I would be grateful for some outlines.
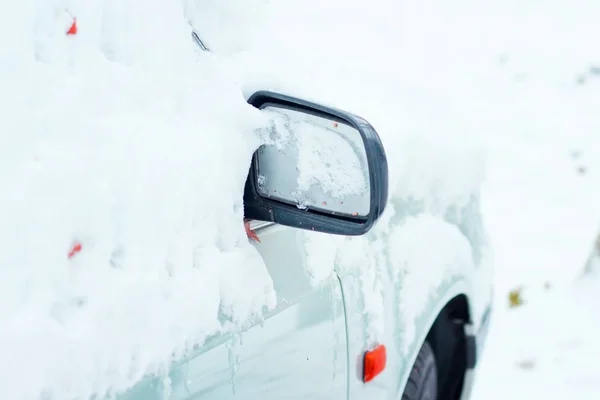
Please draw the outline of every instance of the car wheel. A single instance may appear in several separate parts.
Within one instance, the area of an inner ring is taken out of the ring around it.
[[[438,394],[436,358],[429,343],[425,342],[420,350],[412,369],[401,400],[437,400]]]

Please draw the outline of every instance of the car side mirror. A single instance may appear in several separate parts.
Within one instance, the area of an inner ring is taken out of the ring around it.
[[[384,211],[388,194],[388,170],[385,152],[377,132],[367,121],[350,113],[304,100],[268,91],[258,91],[247,100],[251,105],[270,114],[274,123],[264,144],[254,154],[244,193],[244,218],[268,221],[291,227],[341,235],[362,235],[369,231]]]

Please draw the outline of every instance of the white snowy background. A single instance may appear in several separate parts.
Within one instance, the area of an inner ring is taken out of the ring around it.
[[[484,181],[484,212],[494,249],[496,269],[496,309],[473,399],[600,398],[598,303],[600,299],[600,278],[580,276],[600,227],[600,34],[600,5],[592,0],[389,1],[381,0],[234,1],[230,0],[137,1],[5,0],[0,15],[0,350],[0,385],[4,398],[30,399],[49,389],[60,398],[122,388],[167,364],[170,356],[218,329],[218,310],[240,322],[274,300],[270,279],[242,227],[242,190],[249,159],[258,142],[254,130],[266,125],[264,117],[246,104],[242,94],[262,87],[279,89],[356,112],[375,123],[390,157],[391,196],[426,195],[429,184],[443,182],[442,193],[450,197]],[[523,307],[509,309],[507,291],[522,286]],[[190,38],[190,23],[213,52],[200,54]],[[82,252],[70,260],[66,256],[74,243],[82,243]],[[64,35],[76,16],[79,33]]]

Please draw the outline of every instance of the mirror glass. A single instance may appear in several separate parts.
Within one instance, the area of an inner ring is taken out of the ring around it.
[[[271,116],[273,123],[264,139],[266,144],[260,147],[257,154],[257,188],[260,195],[294,205],[301,209],[309,209],[353,217],[366,217],[370,210],[370,184],[365,146],[358,130],[348,124],[301,111],[284,108],[278,105],[268,105],[262,109]]]

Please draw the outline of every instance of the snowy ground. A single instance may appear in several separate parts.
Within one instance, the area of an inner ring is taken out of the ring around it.
[[[258,143],[251,131],[265,125],[264,119],[246,104],[241,92],[257,88],[280,88],[354,111],[375,123],[390,154],[392,196],[427,195],[428,184],[442,179],[446,198],[469,189],[484,173],[459,157],[482,144],[488,149],[484,207],[497,262],[497,305],[488,345],[474,394],[474,400],[570,397],[592,399],[600,398],[600,381],[594,367],[600,351],[594,339],[600,334],[600,326],[594,321],[600,280],[577,281],[600,225],[600,122],[596,112],[600,99],[600,60],[598,6],[593,0],[562,1],[428,1],[413,2],[316,0],[292,2],[214,0],[170,2],[146,1],[141,11],[136,0],[82,1],[10,2],[0,14],[0,186],[4,189],[0,201],[0,294],[0,378],[6,398],[34,398],[42,388],[53,388],[63,395],[127,386],[147,372],[159,370],[173,353],[217,330],[220,303],[239,321],[273,301],[272,285],[257,254],[245,240],[242,224],[241,193],[250,156]],[[215,53],[198,54],[189,36],[189,20]],[[525,306],[508,310],[507,291],[522,284]],[[70,261],[66,256],[74,243],[83,243],[82,253]],[[79,34],[64,36],[76,15]],[[26,384],[19,379],[25,367],[30,372]],[[205,317],[192,322],[184,316],[191,314]],[[68,355],[69,365],[57,362]]]
[[[505,53],[497,59],[499,72],[496,89],[481,92],[481,101],[495,108],[488,139],[489,157],[485,188],[485,215],[494,247],[496,266],[496,308],[488,342],[473,395],[474,400],[497,399],[552,399],[559,398],[600,399],[600,376],[597,365],[600,352],[597,339],[600,334],[597,305],[600,300],[600,275],[581,278],[586,260],[593,248],[600,225],[600,119],[593,108],[600,103],[600,77],[595,74],[594,66],[600,65],[599,53],[585,40],[599,30],[589,18],[600,11],[597,4],[581,2],[561,5],[556,2],[519,4],[515,2],[513,12],[499,18],[511,32],[504,32],[513,38]],[[508,291],[521,287],[525,305],[512,309],[508,309]]]
[[[475,400],[484,399],[576,398],[593,400],[600,397],[600,377],[597,366],[600,350],[597,339],[600,334],[597,305],[600,300],[600,275],[582,276],[587,258],[594,247],[600,219],[598,214],[600,201],[598,157],[600,147],[597,130],[591,130],[587,146],[577,146],[577,139],[560,141],[551,139],[519,141],[494,146],[486,186],[486,216],[493,242],[497,265],[496,278],[496,310],[473,396]],[[509,310],[508,291],[522,287],[523,306]],[[587,160],[574,160],[570,153],[574,149],[582,150]],[[565,113],[565,118],[577,119],[587,117],[576,113]],[[588,170],[583,174],[578,170],[584,164]],[[596,103],[600,102],[600,91],[596,90]],[[540,105],[546,100],[539,98]]]
[[[485,215],[493,242],[496,261],[496,308],[487,345],[473,395],[474,400],[494,399],[569,398],[592,400],[600,397],[600,377],[597,366],[600,350],[597,339],[600,334],[597,305],[600,300],[600,275],[581,278],[587,258],[593,248],[600,220],[599,209],[600,199],[598,161],[600,147],[597,130],[591,128],[586,134],[558,139],[553,137],[521,138],[513,136],[499,140],[492,145],[485,194]],[[509,310],[508,291],[522,287],[523,306]],[[568,111],[561,113],[564,119],[581,120],[595,115]],[[540,108],[548,106],[546,98],[538,97],[536,101]],[[576,159],[570,153],[574,150],[582,151],[582,157]],[[600,92],[596,88],[595,103],[600,102]],[[588,167],[585,173],[580,172],[580,166]]]

